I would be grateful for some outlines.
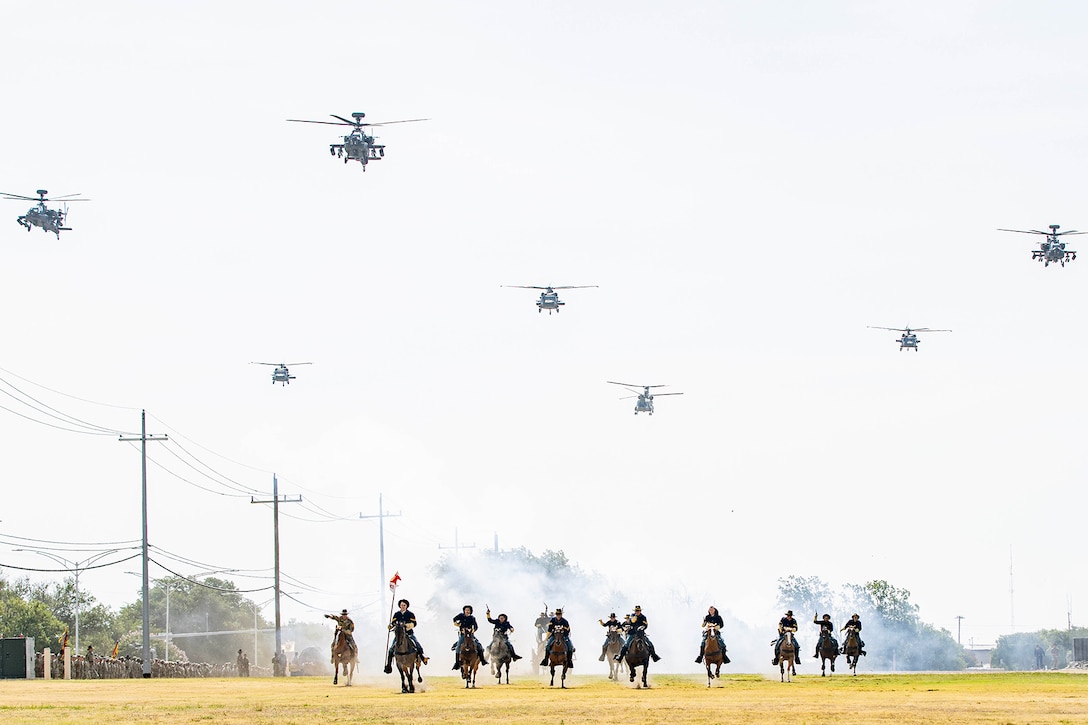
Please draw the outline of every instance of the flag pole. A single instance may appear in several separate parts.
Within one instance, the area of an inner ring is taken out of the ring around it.
[[[390,589],[392,593],[391,600],[389,617],[388,619],[391,624],[393,612],[396,600],[396,588],[400,579],[399,572],[395,572],[394,576],[390,581]],[[389,646],[389,641],[391,634],[391,630],[387,627],[387,637],[385,651],[388,652]]]

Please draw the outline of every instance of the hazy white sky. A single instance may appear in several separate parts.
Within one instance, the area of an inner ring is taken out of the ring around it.
[[[14,224],[29,204],[0,201],[0,298],[6,311],[0,379],[79,420],[132,433],[146,407],[151,431],[175,440],[149,446],[151,544],[214,569],[271,567],[271,513],[248,493],[270,496],[272,470],[304,503],[283,506],[282,569],[311,587],[284,615],[312,620],[325,610],[380,610],[376,523],[356,520],[385,501],[387,576],[400,569],[408,596],[425,600],[429,565],[455,542],[558,550],[638,597],[682,581],[751,624],[773,626],[778,577],[815,574],[834,584],[883,579],[910,590],[925,620],[982,643],[1011,630],[1082,624],[1088,600],[1077,533],[1084,502],[1084,264],[1045,269],[1030,259],[1034,239],[995,228],[1086,228],[1082,175],[1088,164],[1088,7],[1079,2],[811,2],[7,3],[0,12],[0,69],[6,90],[0,191],[85,194],[61,239]],[[0,409],[5,494],[0,534],[75,543],[139,538],[139,455],[115,437],[65,433]],[[386,157],[363,172],[328,156],[339,130],[284,122],[359,111],[369,120],[432,119],[380,129]],[[114,607],[135,597],[134,562],[84,574],[80,583]],[[650,419],[606,379],[673,386]],[[538,315],[533,292],[501,285],[600,284],[566,293],[562,315]],[[923,335],[922,352],[899,352],[893,334],[866,325],[950,327],[953,333]],[[250,361],[313,361],[284,389]],[[33,568],[49,562],[5,547],[0,563]],[[0,406],[56,424],[4,394]]]

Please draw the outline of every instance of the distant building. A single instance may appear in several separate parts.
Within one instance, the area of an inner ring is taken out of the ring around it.
[[[991,656],[994,646],[992,645],[982,645],[973,647],[964,647],[965,652],[974,659],[974,664],[970,665],[972,667],[987,668],[991,668]]]

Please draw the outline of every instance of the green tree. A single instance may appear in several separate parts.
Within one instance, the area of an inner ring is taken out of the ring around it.
[[[189,661],[218,663],[234,661],[239,648],[248,651],[253,647],[254,602],[244,596],[231,581],[214,577],[207,577],[199,581],[176,577],[157,579],[149,592],[149,608],[152,633],[157,635],[166,633],[167,590],[169,586],[169,612],[171,641],[187,654]],[[129,632],[142,632],[142,597],[122,607],[115,623],[119,630]],[[156,650],[162,651],[162,637],[156,637]],[[258,612],[258,626],[268,626]],[[216,632],[231,632],[228,634],[210,634]]]
[[[822,579],[816,576],[804,577],[796,575],[778,578],[778,597],[777,602],[783,611],[790,608],[795,612],[795,616],[805,616],[807,612],[821,610],[825,612],[832,608],[833,600],[831,589]]]
[[[65,630],[65,625],[56,617],[45,603],[29,599],[32,588],[28,580],[24,579],[13,582],[0,578],[0,636],[9,637],[33,637],[35,650],[40,652],[46,647],[58,649]]]
[[[96,598],[85,590],[81,589],[79,593],[79,632],[81,649],[91,644],[98,654],[109,654],[122,632],[115,626],[116,614],[104,605],[96,603]],[[28,593],[28,599],[42,602],[69,630],[73,638],[76,631],[76,594],[74,578],[69,578],[59,583],[44,584],[33,586]]]

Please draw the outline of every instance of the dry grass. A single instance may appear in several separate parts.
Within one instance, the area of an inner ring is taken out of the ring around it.
[[[719,723],[948,723],[953,724],[1088,723],[1088,677],[1073,673],[989,673],[971,674],[864,675],[826,679],[806,675],[787,685],[755,675],[739,675],[721,679],[709,690],[701,676],[651,675],[651,690],[640,690],[596,676],[571,675],[567,691],[547,687],[547,680],[522,677],[510,686],[496,686],[490,678],[480,678],[478,689],[466,691],[457,676],[427,679],[425,692],[402,696],[396,675],[355,679],[354,687],[332,687],[330,678],[76,681],[0,681],[0,723],[71,723],[81,725],[129,725],[137,723],[213,723],[217,725],[353,723],[457,723],[519,725],[526,723],[570,724]]]

